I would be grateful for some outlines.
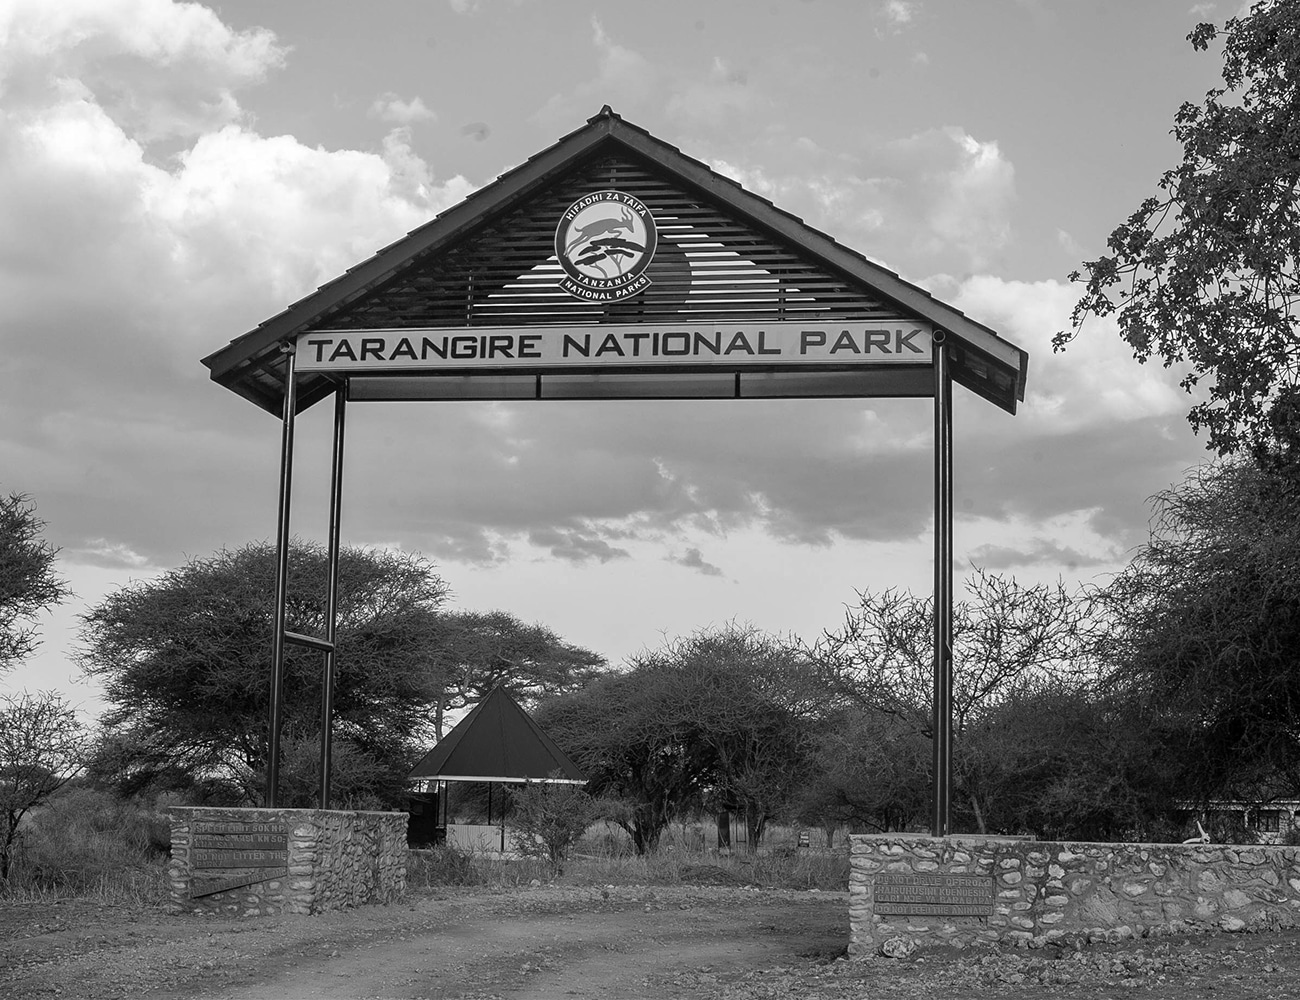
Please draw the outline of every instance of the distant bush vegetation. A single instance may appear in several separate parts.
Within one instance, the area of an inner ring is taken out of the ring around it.
[[[504,860],[496,855],[475,854],[444,845],[427,850],[411,851],[408,866],[408,888],[415,891],[428,888],[474,886],[515,887],[536,881],[568,885],[697,885],[748,886],[796,890],[847,891],[849,863],[847,846],[836,850],[797,848],[794,830],[775,826],[769,833],[770,851],[722,853],[700,849],[699,829],[681,824],[665,833],[656,853],[636,855],[627,834],[602,822],[593,825],[578,842],[560,874],[544,857]]]
[[[170,849],[170,825],[164,816],[150,804],[120,799],[109,792],[76,786],[58,793],[49,803],[32,814],[22,828],[21,839],[8,884],[0,887],[0,892],[9,899],[94,898],[107,902],[157,903],[163,899],[167,893],[166,864]]]

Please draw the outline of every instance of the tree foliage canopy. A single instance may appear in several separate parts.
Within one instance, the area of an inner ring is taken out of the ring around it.
[[[1181,384],[1189,391],[1208,379],[1208,392],[1188,413],[1193,429],[1208,431],[1208,446],[1222,454],[1270,440],[1273,431],[1271,415],[1276,404],[1293,401],[1300,388],[1300,159],[1300,7],[1296,0],[1260,0],[1244,16],[1228,20],[1221,33],[1211,24],[1199,24],[1187,37],[1199,51],[1223,37],[1223,87],[1210,90],[1201,106],[1185,102],[1177,113],[1172,133],[1183,149],[1182,162],[1161,175],[1158,194],[1147,199],[1109,237],[1107,253],[1070,276],[1086,287],[1072,315],[1073,329],[1055,335],[1057,350],[1073,339],[1088,316],[1116,316],[1121,334],[1141,362],[1158,356],[1166,366],[1187,367]]]
[[[573,694],[543,704],[537,720],[587,774],[594,793],[622,802],[623,811],[613,816],[631,835],[639,854],[653,849],[672,818],[702,808],[741,811],[749,829],[749,844],[756,844],[768,819],[792,807],[798,785],[806,775],[814,740],[814,723],[829,696],[829,688],[817,682],[816,662],[797,646],[748,626],[731,625],[678,638],[635,658],[627,671],[602,676]]]
[[[151,581],[133,584],[109,596],[84,616],[82,666],[103,682],[110,705],[92,775],[128,791],[146,787],[182,788],[194,795],[257,801],[268,752],[267,710],[272,649],[276,553],[273,544],[258,543],[192,561]],[[524,699],[569,690],[604,663],[596,654],[566,643],[543,625],[527,625],[506,612],[450,612],[443,607],[449,590],[423,556],[347,547],[340,553],[334,708],[334,789],[340,800],[371,804],[398,800],[407,769],[433,735],[446,709],[464,707],[499,682]],[[320,736],[321,653],[292,645],[286,649],[282,777],[289,804],[310,805],[317,787],[315,772]],[[286,622],[288,630],[317,637],[325,634],[328,559],[323,547],[296,541],[290,553]]]
[[[931,742],[907,720],[885,712],[850,704],[830,714],[818,728],[812,766],[808,770],[798,796],[800,820],[828,827],[846,824],[852,829],[883,832],[912,830],[926,819],[930,803]]]
[[[1110,779],[1128,774],[1118,763],[1113,714],[1088,685],[1097,667],[1088,655],[1087,604],[1060,584],[1025,586],[1008,577],[976,569],[965,581],[965,595],[953,608],[954,687],[953,816],[956,825],[981,832],[1086,832],[1134,828],[1130,797]],[[860,593],[840,628],[826,632],[818,648],[841,694],[841,708],[822,725],[816,775],[807,785],[801,812],[806,817],[840,818],[866,829],[905,830],[922,821],[930,800],[933,686],[933,599],[896,590]],[[1090,805],[1067,809],[1071,795]],[[1097,805],[1110,799],[1114,808]]]
[[[432,684],[436,685],[435,737],[442,737],[444,713],[472,706],[500,685],[521,703],[535,703],[541,696],[570,692],[596,676],[606,664],[603,658],[594,652],[565,642],[550,629],[538,623],[527,624],[508,612],[498,610],[489,612],[469,611],[446,612],[440,616],[438,631],[427,651]]]
[[[954,747],[954,813],[958,822],[979,832],[1031,833],[1043,839],[1082,840],[1169,839],[1163,820],[1181,791],[1151,757],[1148,734],[1136,724],[1126,699],[1109,696],[1092,684],[1056,679],[1031,687],[1019,688],[978,716]]]
[[[84,670],[102,681],[111,707],[102,719],[109,736],[98,763],[130,787],[142,784],[187,785],[196,779],[217,777],[234,784],[250,802],[256,798],[267,756],[269,669],[272,646],[276,554],[273,544],[259,543],[194,560],[151,581],[134,583],[110,595],[84,616]],[[397,788],[433,698],[426,651],[439,634],[438,614],[448,590],[425,559],[407,554],[344,548],[340,560],[335,707],[336,740],[382,766],[388,788]],[[286,623],[290,631],[323,636],[328,565],[324,548],[297,542],[291,551]],[[286,657],[284,720],[289,741],[318,733],[323,658],[319,652],[289,646]]]
[[[64,599],[69,593],[66,584],[54,573],[54,561],[58,551],[41,537],[45,523],[37,516],[35,505],[26,494],[12,493],[0,498],[0,672],[12,666],[32,652],[38,641],[37,629],[32,622],[34,616]]]
[[[1105,605],[1104,659],[1112,666],[1110,682],[1137,714],[1134,723],[1150,734],[1152,759],[1162,759],[1188,798],[1237,797],[1248,799],[1300,791],[1300,483],[1293,473],[1238,458],[1201,467],[1180,484],[1158,496],[1150,541],[1127,568],[1099,598]]]

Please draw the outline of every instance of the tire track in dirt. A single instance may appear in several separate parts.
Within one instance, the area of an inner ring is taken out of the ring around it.
[[[811,950],[832,953],[844,946],[845,934],[823,915],[810,922],[802,905],[791,912],[764,907],[748,914],[740,910],[641,908],[559,915],[515,916],[503,921],[489,916],[413,933],[396,940],[374,940],[275,971],[263,964],[257,982],[206,995],[229,1000],[439,1000],[499,997],[514,1000],[558,1000],[619,997],[632,1000],[680,997],[680,977],[700,970],[713,979],[766,963],[796,961]]]

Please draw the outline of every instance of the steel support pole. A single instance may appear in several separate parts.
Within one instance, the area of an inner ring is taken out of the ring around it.
[[[279,804],[280,735],[282,724],[287,587],[290,528],[291,489],[296,401],[295,357],[293,344],[284,347],[285,359],[285,391],[283,404],[281,460],[277,536],[277,559],[273,622],[273,645],[269,708],[268,753],[265,803],[268,808],[276,808]]]
[[[337,651],[336,640],[342,490],[343,481],[344,441],[347,387],[345,382],[336,391],[335,402],[328,547],[328,583],[326,609],[325,638],[331,648],[326,652],[322,683],[320,772],[319,777],[319,808],[329,809],[332,766],[332,722]]]
[[[953,595],[952,588],[952,533],[953,511],[952,473],[952,385],[946,340],[943,331],[936,331],[933,340],[932,356],[935,386],[934,398],[935,446],[934,624],[933,775],[932,836],[943,837],[950,834],[953,663],[952,642]]]

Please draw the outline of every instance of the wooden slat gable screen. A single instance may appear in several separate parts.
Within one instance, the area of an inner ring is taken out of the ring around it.
[[[725,215],[701,198],[659,179],[648,169],[623,157],[606,157],[567,175],[514,212],[482,229],[458,246],[438,251],[428,263],[419,261],[347,307],[316,324],[315,329],[350,329],[707,321],[885,320],[898,318],[900,313],[739,221]],[[553,237],[561,214],[580,196],[602,189],[618,189],[637,196],[651,209],[659,229],[659,248],[647,272],[653,284],[644,292],[622,302],[597,304],[579,301],[557,287],[563,274],[553,255]]]

